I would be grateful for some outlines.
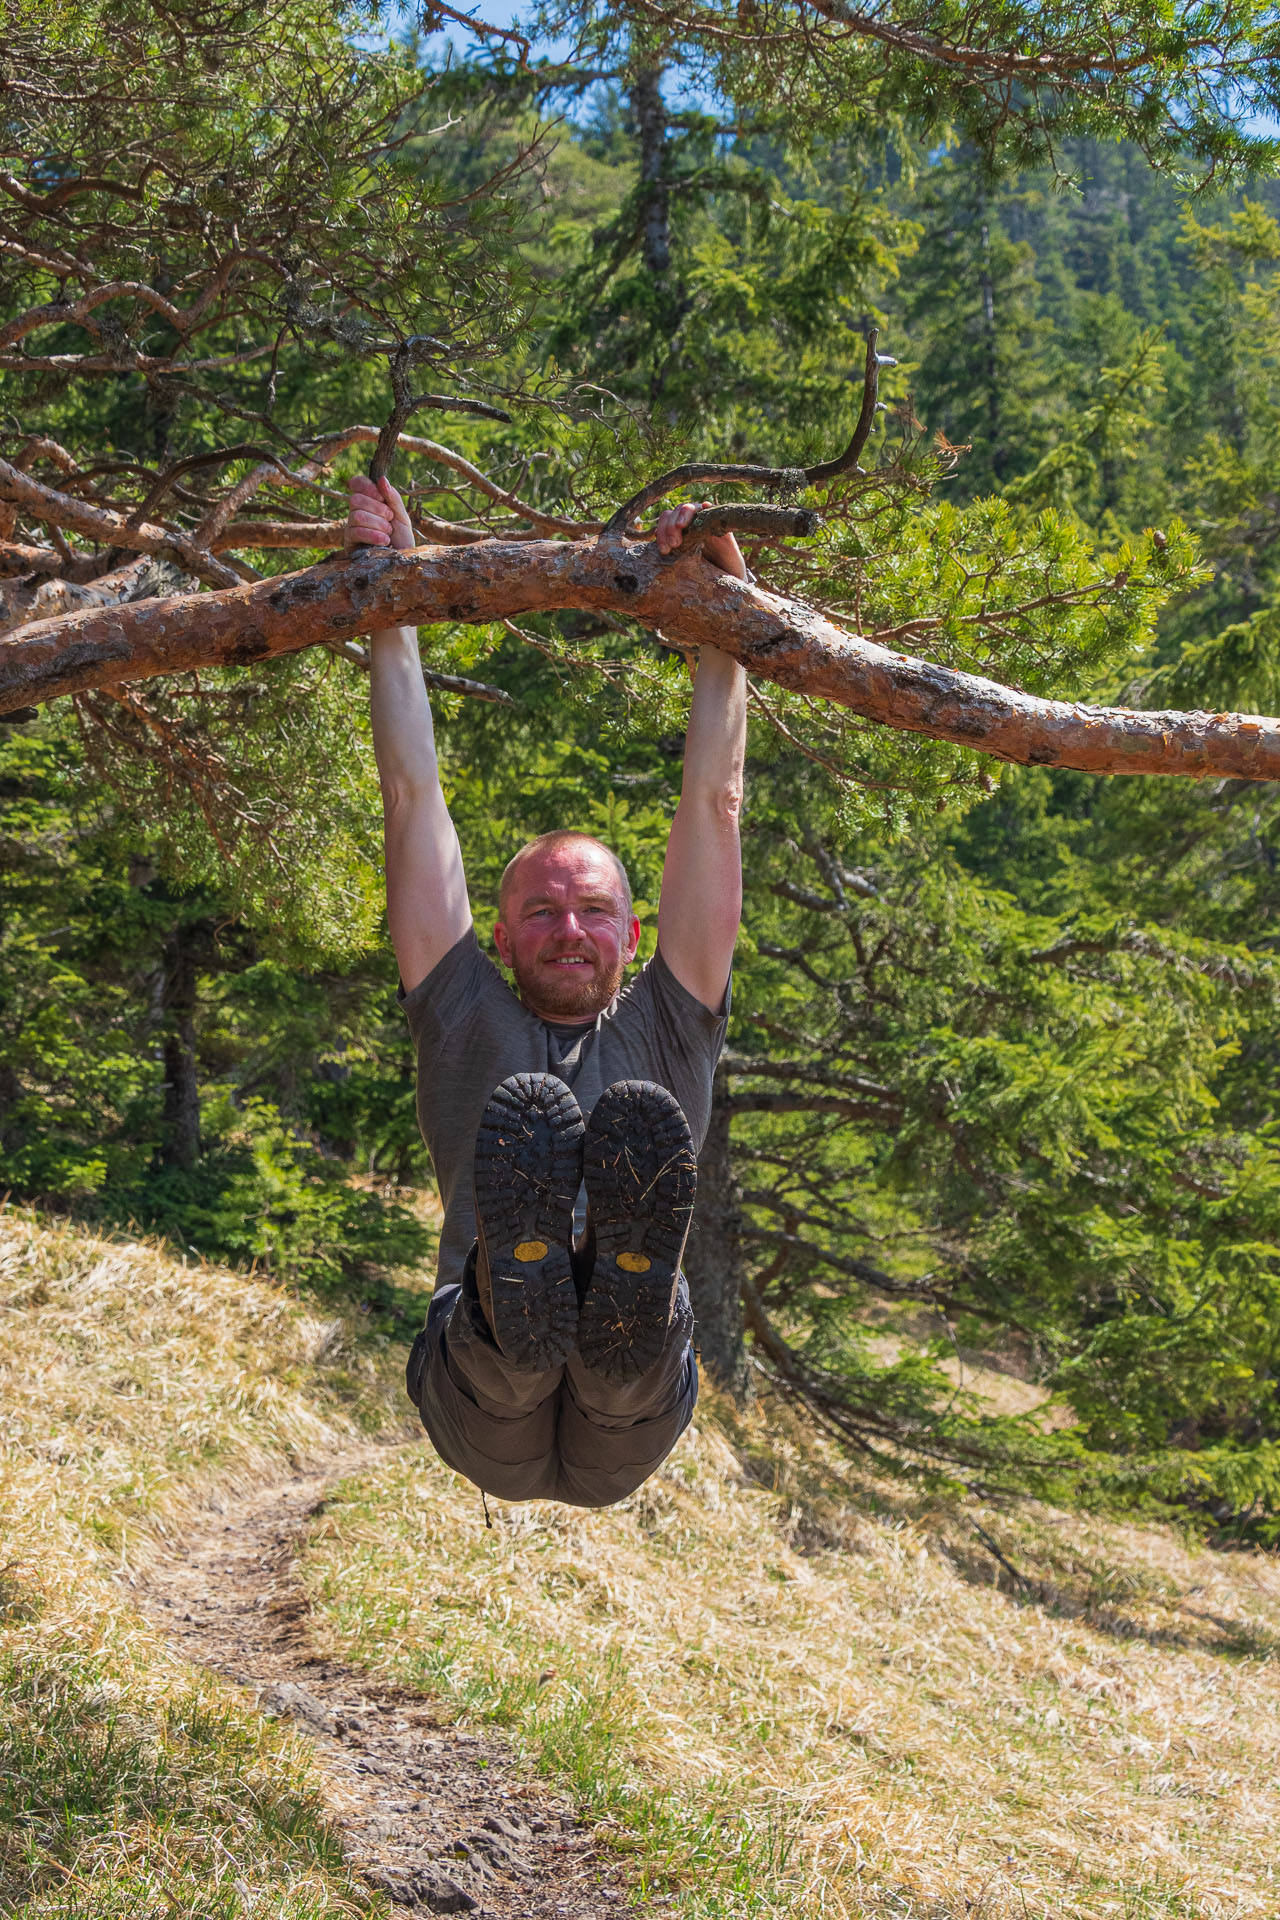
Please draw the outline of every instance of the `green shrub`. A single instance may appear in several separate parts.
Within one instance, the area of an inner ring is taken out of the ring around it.
[[[280,1279],[323,1291],[343,1290],[392,1268],[424,1261],[434,1249],[431,1231],[404,1207],[352,1186],[344,1164],[325,1158],[311,1141],[291,1131],[272,1104],[253,1098],[237,1108],[222,1091],[205,1105],[201,1119],[206,1148],[194,1169],[162,1168],[130,1188],[103,1196],[114,1213],[161,1232],[205,1256],[254,1267]]]

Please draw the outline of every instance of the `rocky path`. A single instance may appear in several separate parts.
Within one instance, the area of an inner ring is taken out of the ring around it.
[[[308,1602],[292,1571],[305,1527],[331,1484],[380,1457],[367,1452],[336,1457],[321,1470],[266,1487],[206,1514],[188,1534],[180,1552],[136,1578],[132,1595],[184,1656],[249,1690],[261,1711],[300,1724],[314,1744],[318,1777],[351,1859],[368,1883],[390,1893],[395,1916],[470,1912],[479,1920],[590,1920],[619,1912],[626,1898],[615,1868],[600,1857],[567,1805],[523,1775],[506,1747],[492,1735],[459,1731],[426,1698],[381,1683],[322,1656],[311,1643]]]

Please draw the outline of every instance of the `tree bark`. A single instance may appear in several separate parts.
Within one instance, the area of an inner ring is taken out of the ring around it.
[[[1005,461],[1002,443],[1001,384],[999,378],[998,338],[989,218],[986,193],[980,190],[978,198],[981,258],[979,279],[982,310],[983,354],[986,389],[987,438],[991,453],[991,470],[998,481],[1004,478]]]
[[[0,636],[42,619],[97,606],[114,605],[158,595],[194,590],[196,582],[167,561],[150,554],[145,554],[87,584],[60,578],[21,579],[9,585],[0,580]]]
[[[165,1020],[162,1041],[164,1081],[160,1155],[163,1164],[189,1171],[196,1166],[200,1155],[199,1094],[195,1042],[195,1020],[197,1001],[196,945],[190,928],[179,925],[166,938],[163,957],[163,1004]]]
[[[744,1339],[740,1237],[740,1196],[733,1172],[731,1148],[731,1113],[727,1095],[727,1076],[723,1067],[716,1072],[710,1124],[699,1158],[697,1200],[686,1253],[686,1266],[695,1321],[695,1342],[707,1377],[740,1404],[750,1397],[750,1375]]]
[[[611,540],[484,542],[466,548],[425,546],[406,553],[371,548],[286,576],[225,590],[84,612],[38,622],[0,640],[0,715],[65,694],[199,668],[243,665],[396,624],[435,621],[477,624],[534,611],[581,609],[634,617],[679,647],[715,645],[761,678],[840,705],[881,724],[959,744],[1009,762],[1114,774],[1214,775],[1255,780],[1280,779],[1280,720],[1251,715],[1103,708],[1041,698],[895,651],[842,629],[801,603],[710,569],[697,555],[660,556],[653,541]]]
[[[639,137],[642,253],[645,268],[656,277],[664,276],[670,265],[670,195],[665,175],[667,115],[661,89],[663,69],[657,66],[643,69],[636,76],[631,92],[631,104]]]

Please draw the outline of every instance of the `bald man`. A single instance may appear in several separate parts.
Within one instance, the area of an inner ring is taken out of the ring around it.
[[[655,956],[628,980],[640,933],[626,871],[612,849],[573,828],[544,835],[519,850],[502,877],[493,942],[512,985],[481,951],[473,928],[459,840],[443,796],[415,629],[371,633],[371,722],[384,803],[388,919],[418,1064],[417,1111],[445,1207],[435,1294],[406,1369],[409,1392],[440,1455],[487,1493],[514,1500],[548,1498],[593,1508],[625,1498],[663,1461],[690,1420],[698,1391],[689,1295],[680,1264],[693,1208],[697,1152],[708,1125],[714,1069],[725,1038],[732,957],[741,913],[740,815],[746,728],[744,671],[726,656],[707,649],[697,667],[686,739],[682,790],[666,849]],[[347,544],[416,544],[401,498],[387,482],[352,481]],[[695,508],[685,505],[662,514],[654,534],[661,552],[676,551]],[[747,574],[733,537],[706,543],[705,562],[743,578]]]

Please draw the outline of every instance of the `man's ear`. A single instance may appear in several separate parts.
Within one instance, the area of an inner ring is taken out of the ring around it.
[[[504,966],[511,968],[512,964],[512,950],[507,930],[503,922],[499,921],[495,923],[493,931],[494,942],[500,959]]]
[[[638,917],[633,914],[630,921],[629,934],[625,952],[625,961],[629,963],[635,956],[639,941],[641,928]]]

